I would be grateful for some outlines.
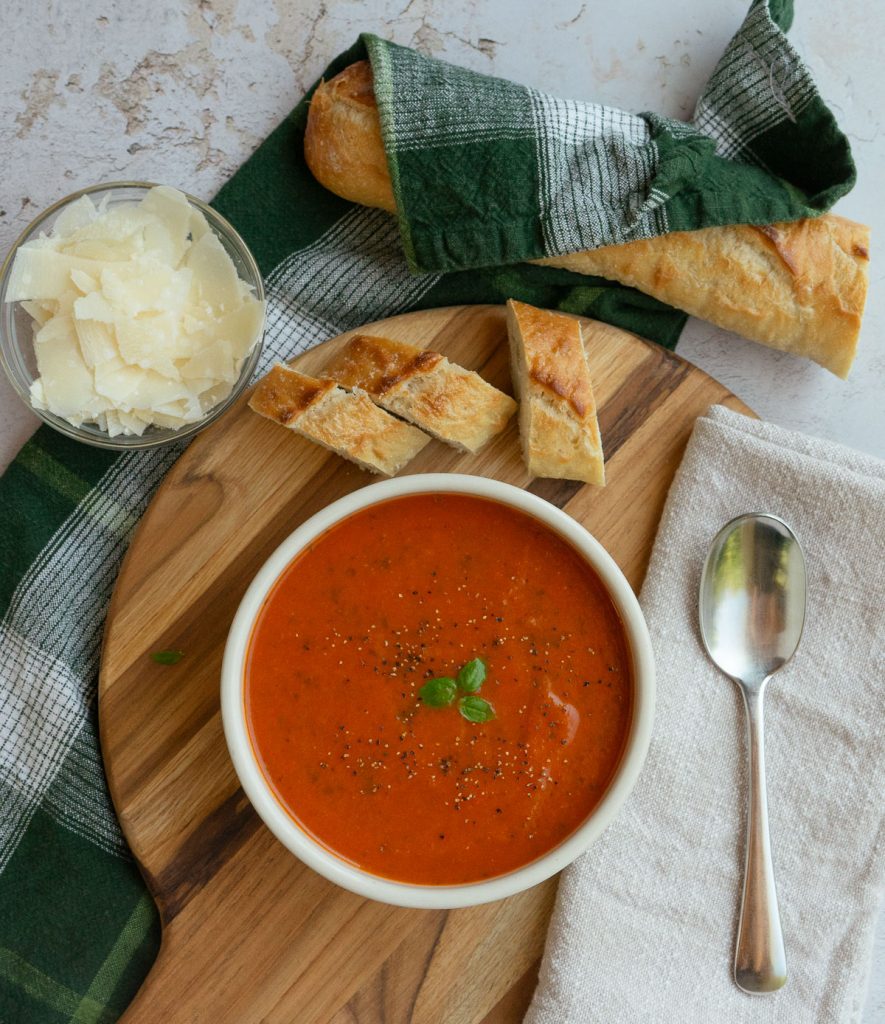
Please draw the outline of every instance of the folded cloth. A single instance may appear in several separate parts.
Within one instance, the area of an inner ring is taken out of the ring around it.
[[[641,598],[657,658],[658,700],[652,745],[640,780],[620,815],[595,846],[563,874],[538,986],[525,1024],[675,1024],[856,1022],[863,1006],[877,904],[885,873],[885,760],[882,756],[885,592],[885,462],[715,407],[697,424],[668,498]],[[712,537],[732,517],[755,510],[784,517],[800,539],[807,559],[808,601],[804,634],[794,659],[771,680],[766,699],[767,769],[773,855],[788,962],[788,982],[780,991],[760,998],[741,993],[731,978],[742,879],[746,792],[744,714],[737,687],[713,666],[701,647],[697,617],[698,589],[703,562]]]
[[[383,139],[399,213],[406,256],[414,270],[440,271],[487,266],[578,251],[676,231],[739,223],[766,224],[819,215],[852,187],[856,176],[849,143],[818,93],[810,73],[784,35],[794,15],[792,0],[756,0],[716,67],[689,123],[647,113],[637,115],[595,103],[561,99],[512,82],[459,68],[370,35],[363,37],[371,61]]]

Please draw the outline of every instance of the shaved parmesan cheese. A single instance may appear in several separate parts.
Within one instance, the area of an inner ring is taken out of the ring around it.
[[[119,357],[119,351],[117,346],[115,333],[112,325],[99,320],[79,319],[75,317],[73,322],[82,358],[87,367],[94,370],[96,366],[105,364]]]
[[[161,262],[152,255],[140,256],[125,264],[106,267],[101,274],[102,293],[117,311],[127,317],[135,317],[144,312],[180,311],[184,307],[190,291],[192,274],[188,268],[176,270]]]
[[[150,409],[173,401],[190,397],[189,391],[183,384],[169,379],[155,372],[124,364],[121,360],[112,360],[96,365],[94,372],[94,386],[97,393],[113,401],[115,408],[128,412],[135,408]]]
[[[240,279],[232,259],[204,216],[177,190],[160,185],[149,190],[140,202],[109,202],[107,194],[97,207],[87,195],[68,206],[58,217],[50,237],[41,236],[19,247],[14,260],[6,295],[7,301],[20,301],[34,321],[38,377],[31,386],[31,403],[77,424],[92,423],[110,435],[140,435],[149,427],[175,429],[198,421],[231,393],[244,361],[260,337],[265,312],[248,283]]]
[[[263,317],[263,304],[253,301],[244,303],[239,307],[215,320],[203,321],[200,328],[194,334],[201,347],[210,345],[215,339],[229,342],[234,357],[241,358],[250,351],[255,337],[260,330]]]
[[[203,417],[203,410],[198,398],[189,393],[187,398],[157,406],[155,411],[161,415],[176,416],[184,423],[195,422]]]
[[[54,251],[59,251],[59,242],[57,238],[51,237],[41,233],[38,237],[27,243],[28,249],[48,249]]]
[[[106,429],[110,437],[114,437],[124,433],[124,428],[116,411],[112,410],[108,410],[104,417],[106,425]]]
[[[65,254],[105,264],[110,263],[124,263],[129,259],[132,252],[141,250],[142,244],[138,235],[131,238],[119,240],[87,239],[73,243],[65,250]]]
[[[80,297],[79,292],[71,288],[64,292],[53,302],[54,316],[72,316],[74,312],[74,307],[76,302]]]
[[[71,272],[77,268],[87,273],[101,271],[101,266],[94,261],[71,256],[45,248],[31,248],[26,244],[17,251],[10,275],[6,296],[7,301],[47,299],[56,299],[64,292],[71,289]]]
[[[194,242],[198,241],[205,234],[211,231],[210,226],[205,216],[199,209],[194,208],[191,210],[190,229],[191,240]]]
[[[126,432],[140,436],[150,423],[150,419],[139,416],[137,412],[125,412],[119,409],[117,413],[122,429]]]
[[[142,209],[152,215],[152,222],[145,232],[146,248],[173,267],[178,265],[189,247],[192,236],[191,222],[194,211],[182,193],[169,187],[160,186],[151,190],[140,205]]]
[[[98,287],[98,281],[93,277],[83,271],[78,269],[71,270],[71,280],[77,289],[85,295],[94,292]]]
[[[117,204],[102,216],[83,225],[67,236],[61,244],[62,251],[66,251],[72,246],[80,242],[93,240],[107,243],[128,241],[131,249],[138,249],[138,243],[132,240],[134,235],[143,234],[145,228],[157,219],[144,209],[142,204],[127,202]]]
[[[198,353],[181,366],[181,375],[184,380],[199,378],[209,378],[215,382],[222,381],[232,382],[236,380],[238,373],[238,367],[233,355],[230,343],[221,340],[201,349]]]
[[[94,220],[96,216],[96,209],[94,203],[88,195],[84,195],[64,209],[56,219],[53,230],[55,235],[62,237],[66,237]]]
[[[178,334],[179,326],[178,319],[170,313],[163,313],[152,316],[133,319],[119,318],[116,323],[116,335],[119,346],[119,353],[127,364],[154,370],[174,380],[179,380],[181,375],[173,360],[181,356]]]
[[[116,318],[114,310],[101,292],[95,291],[74,300],[73,309],[74,316],[78,319],[99,321],[110,324],[114,323]]]
[[[31,383],[30,388],[30,393],[32,405],[36,409],[41,409],[45,410],[47,407],[44,389],[42,379],[38,378]]]
[[[228,383],[221,383],[215,385],[210,389],[200,395],[200,402],[204,413],[206,413],[230,395],[232,389],[232,385]]]
[[[196,301],[205,303],[217,314],[223,313],[239,305],[241,300],[236,269],[232,261],[216,235],[210,232],[205,234],[193,244],[186,258],[186,264],[193,272],[193,286],[192,295]]]
[[[47,408],[78,425],[90,416],[101,410],[102,403],[96,393],[92,374],[82,358],[72,319],[68,317],[59,316],[53,318],[42,327],[35,338],[35,349],[42,390],[42,398]]]
[[[55,314],[56,308],[49,309],[46,302],[40,302],[26,300],[21,303],[25,310],[40,327],[46,323],[48,319]]]
[[[212,378],[193,377],[187,379],[187,385],[191,391],[199,395],[202,403],[202,395],[211,389],[216,386],[216,380]]]

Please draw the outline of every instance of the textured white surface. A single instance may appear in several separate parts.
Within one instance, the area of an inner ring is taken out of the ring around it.
[[[0,15],[5,57],[0,66],[0,144],[5,160],[0,195],[0,252],[45,205],[85,184],[123,178],[145,178],[175,185],[208,199],[292,107],[333,56],[367,29],[481,71],[513,78],[550,92],[687,117],[702,85],[747,8],[750,0],[683,0],[680,4],[630,0],[614,6],[601,0],[487,0],[343,0],[306,6],[298,0],[157,0],[149,7],[126,0],[81,0],[74,4],[5,0]],[[879,189],[885,156],[885,120],[880,101],[884,80],[879,51],[885,31],[885,4],[862,0],[836,15],[827,0],[802,0],[791,36],[852,140],[860,181],[836,211],[865,221],[873,227],[871,287],[858,359],[848,382],[842,382],[813,365],[763,348],[693,320],[680,341],[679,352],[725,383],[765,418],[882,456],[885,452],[885,359],[880,339],[885,307],[877,240],[885,234],[885,210]],[[0,383],[0,467],[5,466],[37,423],[3,379]],[[865,1024],[885,1020],[885,933],[880,938]]]

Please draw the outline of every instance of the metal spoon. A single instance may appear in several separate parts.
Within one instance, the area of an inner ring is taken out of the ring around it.
[[[745,992],[759,994],[776,991],[786,983],[786,959],[770,851],[764,755],[763,698],[768,678],[790,660],[798,645],[804,624],[806,597],[806,573],[803,552],[791,529],[778,517],[766,513],[741,516],[726,524],[714,538],[705,563],[700,588],[699,610],[702,641],[713,662],[740,687],[746,708],[749,745],[749,784],[744,885],[734,965],[734,981]]]

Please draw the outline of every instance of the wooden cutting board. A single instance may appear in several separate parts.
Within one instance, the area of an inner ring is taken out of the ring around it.
[[[101,741],[112,794],[122,826],[160,909],[164,933],[159,958],[125,1017],[126,1024],[252,1024],[480,1024],[520,1022],[533,990],[556,885],[555,879],[503,902],[451,912],[398,909],[362,899],[329,883],[294,859],[263,826],[239,787],[225,748],[219,709],[219,674],[227,630],[244,591],[261,564],[288,534],[324,505],[376,478],[250,412],[244,399],[192,444],[167,476],[139,526],[120,573],[107,620],[100,684]],[[641,585],[666,494],[695,420],[712,402],[749,412],[726,388],[673,353],[613,330],[588,350],[607,462],[608,484],[603,490],[565,481],[531,480],[521,463],[515,422],[485,451],[473,457],[433,441],[405,472],[455,471],[494,477],[539,493],[584,524],[607,547],[635,589]],[[361,330],[426,344],[510,391],[504,308],[474,305],[407,314]],[[348,334],[301,355],[295,366],[316,374]],[[186,655],[176,666],[156,665],[149,654],[177,648]]]

